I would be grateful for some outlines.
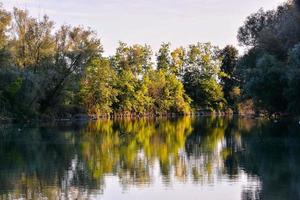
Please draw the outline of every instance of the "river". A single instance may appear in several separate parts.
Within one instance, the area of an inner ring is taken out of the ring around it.
[[[125,200],[177,200],[186,199],[241,200],[268,199],[273,200],[300,199],[300,126],[296,120],[286,120],[276,123],[266,120],[259,119],[204,117],[199,118],[187,118],[168,119],[106,120],[88,122],[71,122],[44,124],[8,124],[0,126],[0,199],[86,199]]]

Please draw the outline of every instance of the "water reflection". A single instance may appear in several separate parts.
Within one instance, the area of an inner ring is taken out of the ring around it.
[[[17,125],[1,125],[0,132],[0,199],[13,199],[17,198],[34,199],[88,199],[92,198],[117,199],[138,199],[138,193],[144,199],[153,198],[156,193],[160,195],[154,199],[179,198],[183,197],[193,199],[203,198],[226,199],[223,195],[227,194],[228,199],[300,199],[300,173],[298,167],[300,163],[300,145],[299,126],[291,122],[284,122],[273,124],[267,121],[236,118],[212,118],[185,118],[169,120],[165,119],[151,120],[144,119],[115,121],[105,120],[84,124],[60,124],[36,126],[28,125],[21,127]]]

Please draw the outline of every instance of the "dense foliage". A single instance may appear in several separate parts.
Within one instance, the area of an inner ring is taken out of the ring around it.
[[[241,84],[245,94],[248,98],[252,98],[255,104],[259,110],[263,110],[270,114],[295,113],[299,113],[300,109],[299,77],[300,75],[299,70],[300,64],[299,60],[300,30],[300,11],[298,6],[300,1],[297,0],[293,1],[289,1],[279,6],[276,10],[264,11],[262,9],[247,18],[244,25],[239,29],[238,38],[240,43],[248,48],[247,52],[240,60],[238,66],[241,76]]]
[[[284,3],[275,10],[265,11],[261,9],[247,18],[244,24],[238,31],[238,39],[241,45],[246,46],[246,53],[240,58],[236,48],[229,45],[222,49],[209,43],[198,43],[183,47],[171,49],[171,43],[163,43],[155,55],[149,45],[129,45],[120,41],[115,54],[108,57],[103,56],[103,50],[101,42],[94,31],[80,26],[74,27],[65,25],[55,29],[54,24],[46,15],[41,19],[32,18],[26,11],[15,8],[12,13],[0,8],[0,116],[24,118],[41,117],[70,117],[80,114],[87,114],[95,116],[127,116],[183,114],[188,114],[194,111],[224,111],[243,112],[248,109],[266,113],[270,115],[288,113],[300,113],[300,80],[300,15],[299,2],[295,0]]]
[[[97,116],[104,116],[117,115],[121,116],[148,115],[189,114],[193,109],[216,110],[225,110],[227,104],[224,98],[220,79],[222,55],[220,49],[208,43],[191,45],[187,48],[180,47],[172,50],[169,43],[163,43],[159,51],[155,54],[156,62],[154,62],[152,49],[147,45],[134,45],[130,46],[121,42],[116,50],[115,54],[109,57],[104,57],[101,43],[94,31],[80,26],[74,27],[65,25],[58,28],[54,28],[54,24],[46,15],[41,19],[32,18],[26,11],[15,8],[11,13],[2,8],[0,14],[0,116],[21,118],[46,117],[69,117],[79,114],[87,114]]]

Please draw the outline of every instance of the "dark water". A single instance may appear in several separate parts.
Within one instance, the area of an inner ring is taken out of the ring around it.
[[[288,120],[275,124],[267,121],[246,119],[204,118],[196,119],[185,118],[172,120],[105,121],[87,123],[40,125],[1,125],[0,130],[0,199],[99,199],[142,200],[211,199],[234,200],[269,199],[273,200],[294,199],[300,199],[300,126],[296,121]]]

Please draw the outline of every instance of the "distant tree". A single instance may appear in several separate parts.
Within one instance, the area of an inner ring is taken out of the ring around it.
[[[13,17],[13,25],[12,34],[13,38],[10,44],[12,54],[16,65],[22,68],[32,68],[36,73],[39,65],[44,60],[53,58],[55,51],[54,45],[55,43],[54,37],[52,33],[54,23],[46,16],[44,16],[42,21],[38,22],[37,19],[30,17],[27,11],[21,10],[14,8]]]
[[[109,114],[113,112],[112,107],[113,103],[116,102],[117,91],[114,87],[116,80],[116,75],[110,64],[109,60],[104,58],[95,58],[88,62],[85,72],[80,85],[80,97],[84,107],[87,109],[89,114],[94,114],[98,115],[105,114]]]
[[[130,71],[136,76],[142,75],[148,71],[152,66],[151,58],[152,54],[152,50],[151,50],[150,46],[146,45],[142,46],[143,45],[136,45],[128,46],[126,43],[120,42],[115,54],[111,60],[114,68],[119,74],[123,71]]]
[[[238,58],[238,51],[235,47],[231,46],[226,46],[221,52],[222,61],[221,70],[221,74],[220,79],[224,94],[224,98],[225,98],[229,106],[229,107],[233,108],[235,102],[234,101],[234,97],[231,95],[233,91],[238,85],[238,78],[236,70],[237,66]]]
[[[62,97],[64,93],[66,88],[73,82],[79,83],[80,78],[82,75],[90,59],[97,57],[100,57],[103,51],[100,41],[96,36],[95,32],[89,29],[85,29],[81,27],[62,26],[56,33],[55,38],[55,49],[54,62],[44,64],[45,70],[47,74],[47,78],[45,81],[45,98],[41,99],[41,112],[45,111],[51,106],[57,105]],[[69,90],[73,90],[71,87]]]
[[[5,47],[7,45],[8,39],[7,33],[8,33],[10,25],[11,25],[11,14],[7,11],[2,8],[2,4],[0,4],[0,36],[0,47],[1,49]]]
[[[171,112],[175,113],[188,114],[190,111],[190,104],[191,100],[185,93],[183,84],[178,80],[175,74],[168,74],[165,70],[157,70],[151,71],[144,79],[147,87],[149,97],[151,97],[152,105],[151,111],[160,114],[166,114]]]
[[[241,44],[252,48],[261,49],[269,54],[276,56],[277,59],[284,61],[287,59],[289,49],[293,47],[297,43],[300,41],[300,30],[299,11],[295,9],[295,5],[291,1],[287,1],[287,2],[279,6],[276,10],[264,11],[262,9],[255,13],[249,16],[242,27],[240,27],[238,34],[238,39]]]
[[[171,62],[170,49],[170,43],[163,43],[158,51],[157,55],[156,53],[157,65],[157,69],[160,70],[170,71]]]
[[[117,85],[116,87],[118,91],[118,95],[117,97],[118,101],[116,105],[115,103],[114,109],[115,107],[116,112],[123,113],[130,113],[134,112],[134,108],[136,104],[136,95],[137,89],[139,85],[139,81],[137,78],[131,71],[127,70],[122,70],[118,75]]]
[[[180,77],[182,75],[185,63],[186,55],[185,49],[181,47],[176,49],[172,51],[170,49],[170,43],[163,43],[160,48],[157,54],[156,55],[157,65],[157,69],[159,70],[163,70],[168,73],[170,74],[174,74],[178,77]]]
[[[259,11],[248,16],[243,26],[239,28],[238,35],[237,37],[240,44],[247,46],[255,46],[258,44],[260,35],[263,30],[267,27],[271,27],[274,25],[276,18],[276,12],[272,10],[273,11],[269,11],[265,12],[262,8]]]
[[[221,85],[218,82],[221,63],[221,58],[217,47],[213,46],[209,43],[203,44],[199,43],[196,45],[190,45],[190,46],[187,52],[187,59],[183,76],[183,81],[186,92],[193,101],[193,105],[198,108],[207,109],[222,109],[225,102],[224,99]]]
[[[141,115],[145,114],[149,115],[150,114],[154,114],[153,111],[153,106],[154,100],[149,94],[149,90],[148,86],[149,82],[148,81],[150,80],[144,77],[147,77],[149,73],[151,73],[152,70],[150,70],[144,75],[142,80],[140,81],[139,82],[136,88],[136,91],[134,95],[135,100],[135,104],[133,105],[133,109],[136,114],[141,114]]]
[[[1,3],[0,5],[0,68],[7,66],[10,61],[10,54],[8,50],[8,44],[9,40],[8,39],[8,35],[9,29],[11,25],[11,14],[7,11],[3,9]]]
[[[178,48],[177,48],[171,52],[171,71],[179,77],[181,77],[183,75],[185,63],[186,61],[186,50],[182,47]]]
[[[145,45],[146,46],[137,45],[129,46],[124,43],[120,43],[115,55],[111,59],[112,66],[117,73],[118,78],[116,88],[119,92],[117,97],[118,103],[113,105],[116,112],[125,113],[136,113],[145,112],[147,106],[143,103],[148,104],[148,100],[145,95],[146,92],[141,79],[143,75],[144,75],[152,68],[152,64],[151,59],[152,51],[149,46]]]

